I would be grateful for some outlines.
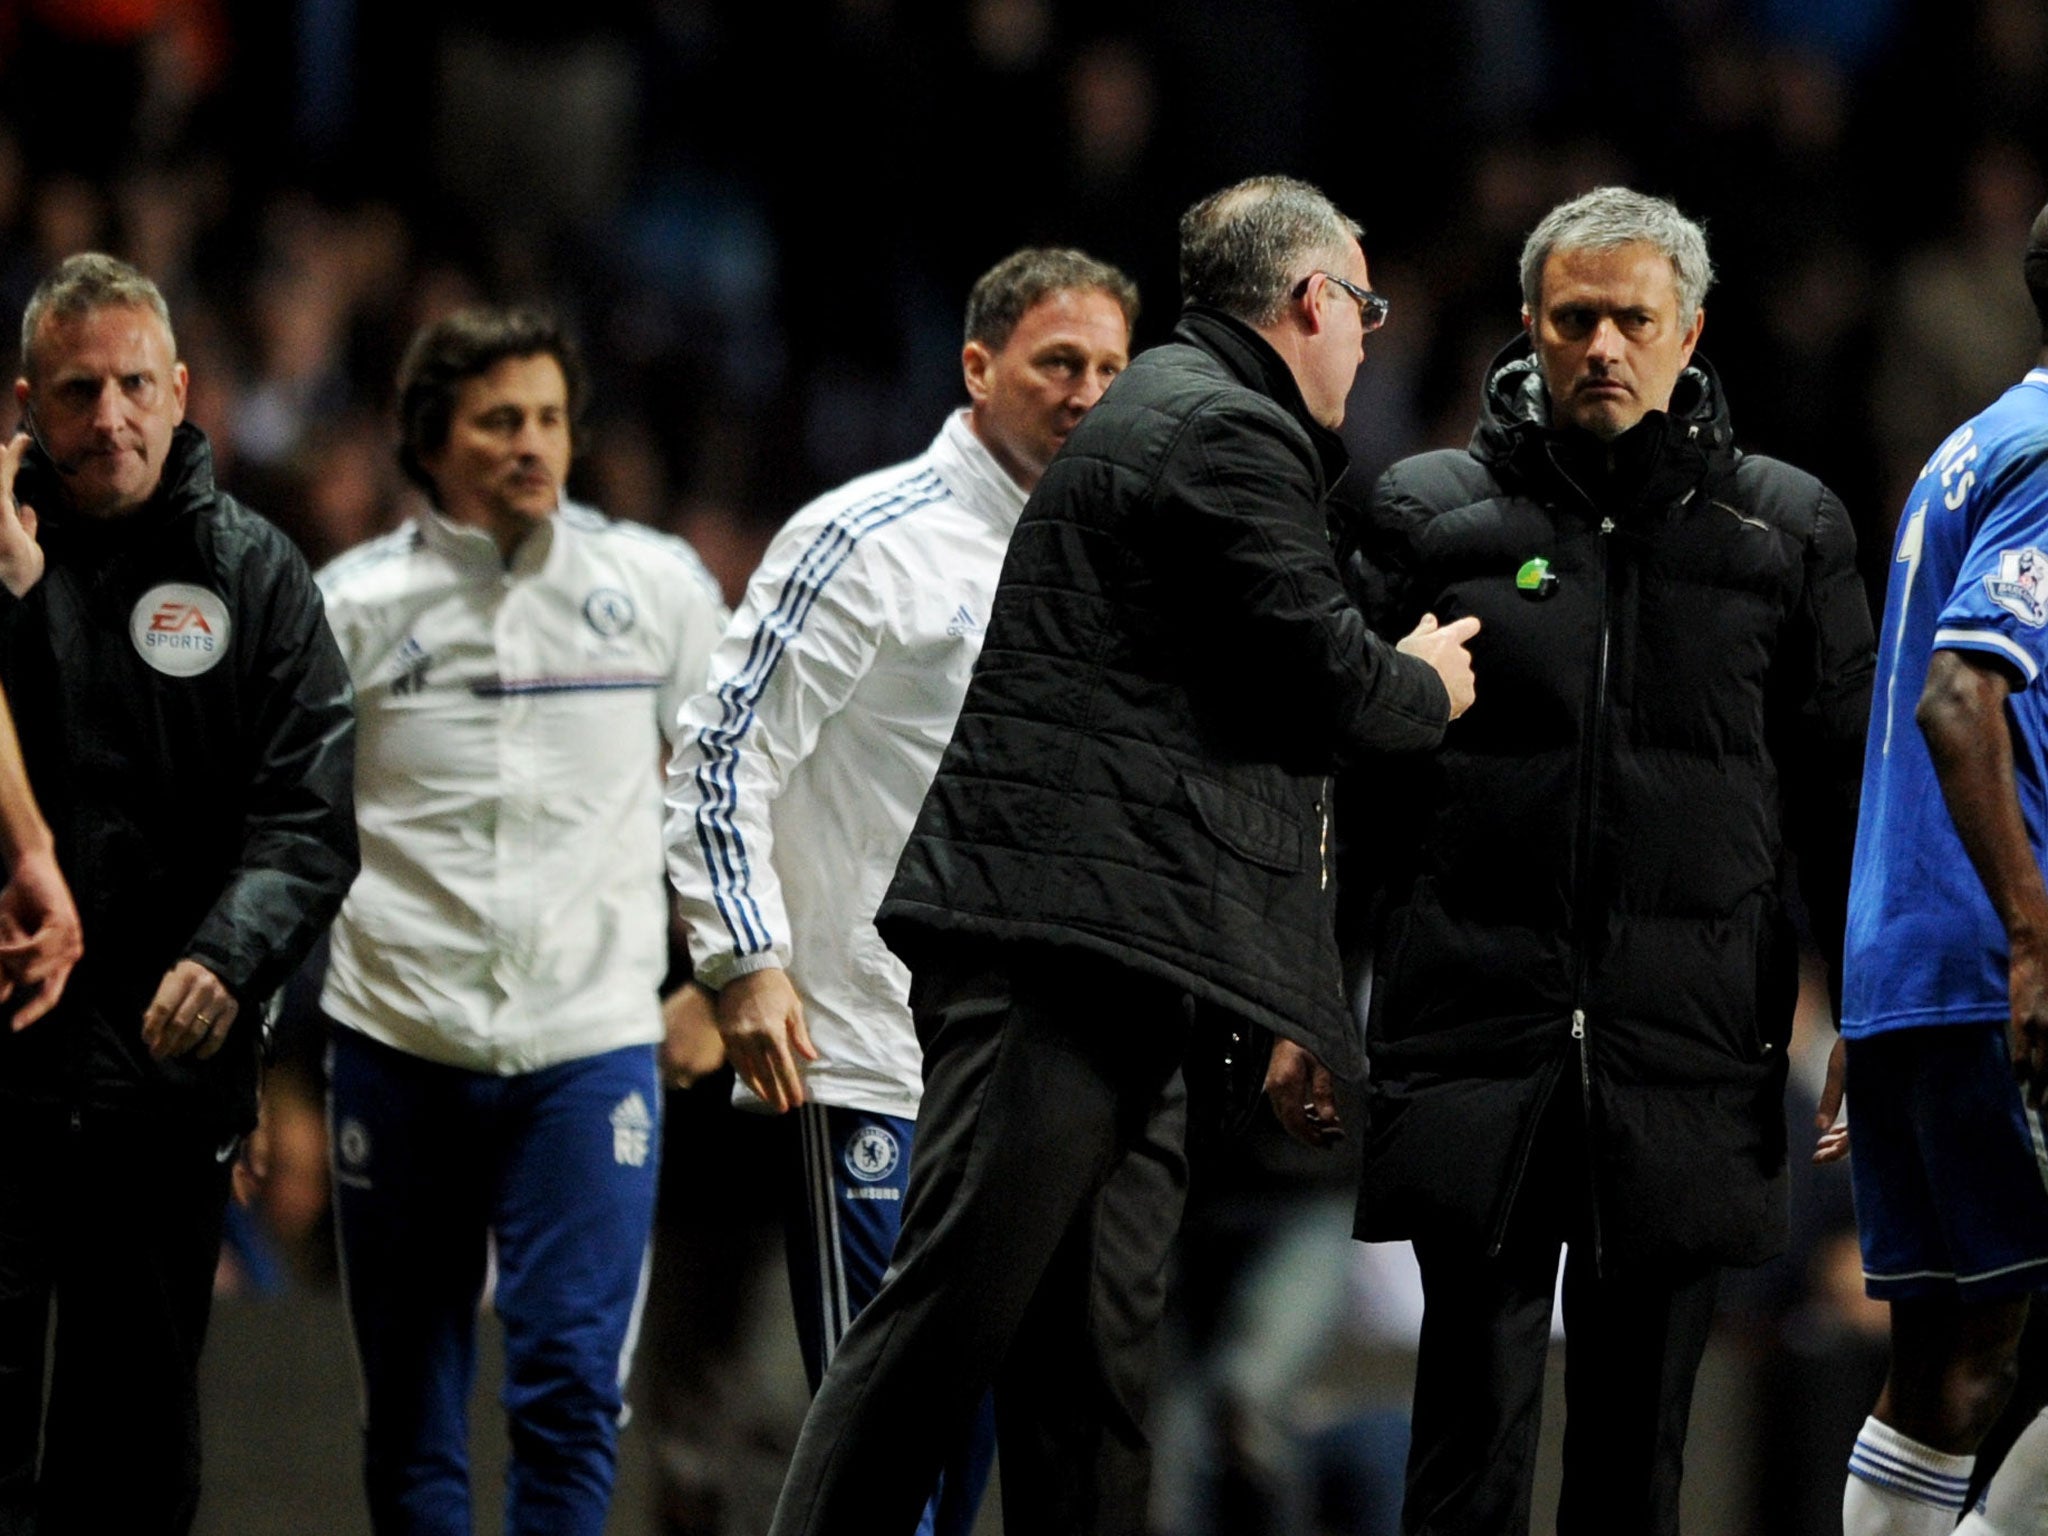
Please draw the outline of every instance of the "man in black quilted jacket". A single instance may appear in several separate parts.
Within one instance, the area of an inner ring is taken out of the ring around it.
[[[1367,333],[1385,319],[1353,224],[1311,186],[1261,177],[1200,202],[1181,223],[1184,313],[1172,342],[1139,357],[1074,431],[1021,514],[957,728],[877,922],[914,974],[912,1004],[926,1059],[925,1117],[891,1275],[839,1347],[812,1407],[772,1529],[775,1533],[909,1532],[938,1467],[983,1393],[995,1384],[1006,1529],[1019,1536],[1142,1530],[1148,1465],[1142,1406],[1167,1251],[1184,1193],[1182,1064],[1192,1051],[1243,1052],[1254,1025],[1302,1043],[1340,1071],[1360,1060],[1343,1003],[1330,906],[1329,776],[1342,760],[1433,747],[1473,694],[1464,642],[1475,626],[1422,623],[1396,647],[1374,638],[1344,592],[1327,535],[1324,495],[1345,461],[1336,433]],[[1282,1090],[1333,1124],[1327,1078],[1304,1072]]]
[[[1383,634],[1420,611],[1484,621],[1474,651],[1486,698],[1438,755],[1375,774],[1359,795],[1416,808],[1373,852],[1389,879],[1368,1029],[1369,1129],[1358,1235],[1415,1240],[1426,1297],[1403,1530],[1418,1533],[1526,1532],[1541,1388],[1561,1245],[1569,1368],[1561,1532],[1673,1533],[1691,1388],[1711,1323],[1719,1267],[1767,1259],[1784,1243],[1786,1154],[1782,1094],[1799,959],[1789,901],[1791,872],[1836,981],[1873,645],[1845,510],[1815,477],[1735,448],[1719,378],[1696,352],[1711,269],[1702,231],[1668,202],[1609,187],[1559,207],[1538,225],[1522,253],[1525,332],[1493,362],[1471,447],[1402,461],[1375,488],[1358,527],[1362,598]]]

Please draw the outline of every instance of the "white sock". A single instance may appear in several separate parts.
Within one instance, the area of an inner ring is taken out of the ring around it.
[[[1844,1536],[1950,1536],[1962,1508],[1975,1457],[1947,1455],[1917,1442],[1872,1417],[1867,1419],[1851,1453],[1843,1503]]]
[[[1993,1476],[1986,1491],[1982,1510],[1968,1515],[1957,1529],[1957,1536],[2033,1536],[2048,1529],[2048,1410],[2044,1410],[2023,1430]]]

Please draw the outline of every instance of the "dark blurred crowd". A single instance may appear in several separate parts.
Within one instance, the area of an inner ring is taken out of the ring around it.
[[[1246,174],[1279,169],[1314,180],[1365,221],[1374,288],[1392,298],[1392,322],[1372,340],[1346,425],[1360,474],[1470,433],[1483,364],[1517,326],[1516,252],[1541,212],[1584,187],[1615,182],[1666,195],[1706,224],[1718,272],[1702,346],[1728,385],[1738,442],[1814,470],[1844,497],[1879,587],[1903,488],[1939,437],[2020,375],[2037,345],[2017,257],[2048,190],[2048,9],[2035,0],[1448,0],[1426,5],[1216,0],[593,0],[555,7],[477,0],[4,0],[0,14],[0,368],[14,369],[14,322],[36,280],[68,252],[101,247],[132,259],[165,289],[192,377],[190,415],[211,436],[224,485],[284,525],[316,564],[396,522],[406,509],[388,414],[397,355],[416,326],[468,298],[545,301],[579,332],[594,370],[593,403],[572,488],[611,513],[686,534],[736,599],[769,531],[818,489],[917,451],[959,394],[960,308],[974,275],[1023,242],[1076,244],[1136,275],[1145,301],[1137,344],[1162,340],[1176,312],[1175,219],[1195,197]],[[1853,1246],[1841,1246],[1847,1196],[1838,1183],[1801,1195],[1808,1248],[1745,1303],[1786,1319],[1795,1362],[1856,1316]],[[276,1185],[285,1227],[313,1228],[323,1136],[311,1102],[305,1124],[277,1126],[279,1161],[311,1168]]]
[[[1158,341],[1175,314],[1174,217],[1194,197],[1240,175],[1280,167],[1315,180],[1366,220],[1375,282],[1396,308],[1362,375],[1349,427],[1364,470],[1468,432],[1481,362],[1515,327],[1514,252],[1540,211],[1579,188],[1612,180],[1668,195],[1707,224],[1719,270],[1704,345],[1729,383],[1740,440],[1812,468],[1840,490],[1879,546],[1900,481],[1949,422],[1979,406],[2024,366],[2032,335],[2012,258],[2045,187],[2035,147],[2048,141],[2048,12],[2032,0],[1661,0],[1620,9],[1579,0],[1452,0],[1429,6],[1203,0],[806,0],[770,8],[721,0],[597,0],[553,8],[484,0],[18,0],[0,10],[0,312],[15,315],[35,277],[67,251],[100,244],[136,260],[166,288],[226,479],[324,558],[391,520],[397,493],[384,414],[397,351],[418,320],[468,296],[547,299],[575,323],[598,367],[595,407],[578,486],[614,513],[688,531],[733,588],[768,528],[816,489],[914,451],[956,394],[959,309],[972,276],[1024,241],[1076,243],[1138,275],[1148,304],[1138,341]]]

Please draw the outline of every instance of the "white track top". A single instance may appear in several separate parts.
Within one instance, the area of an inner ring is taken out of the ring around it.
[[[510,1075],[662,1037],[658,989],[665,971],[668,923],[662,876],[660,762],[681,703],[699,687],[727,615],[710,576],[685,542],[567,504],[518,546],[508,568],[489,536],[430,512],[334,562],[319,575],[329,618],[354,681],[358,723],[356,797],[364,865],[335,925],[322,1007],[337,1021],[416,1056],[479,1071]]]
[[[921,1094],[921,1056],[907,1007],[908,971],[880,940],[872,922],[951,734],[980,648],[996,581],[1026,495],[971,431],[964,411],[954,414],[922,457],[858,479],[802,508],[776,536],[712,662],[709,690],[688,703],[669,778],[669,871],[680,897],[697,975],[712,987],[771,964],[789,970],[821,1060],[807,1067],[807,1093],[826,1104],[912,1118]]]

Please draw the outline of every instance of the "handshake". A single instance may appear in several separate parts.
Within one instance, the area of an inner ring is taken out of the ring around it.
[[[1474,680],[1471,657],[1465,645],[1480,629],[1480,620],[1472,615],[1441,626],[1433,614],[1426,614],[1409,634],[1397,643],[1396,650],[1423,660],[1436,672],[1445,687],[1450,699],[1449,717],[1455,720],[1469,708],[1474,698]]]

